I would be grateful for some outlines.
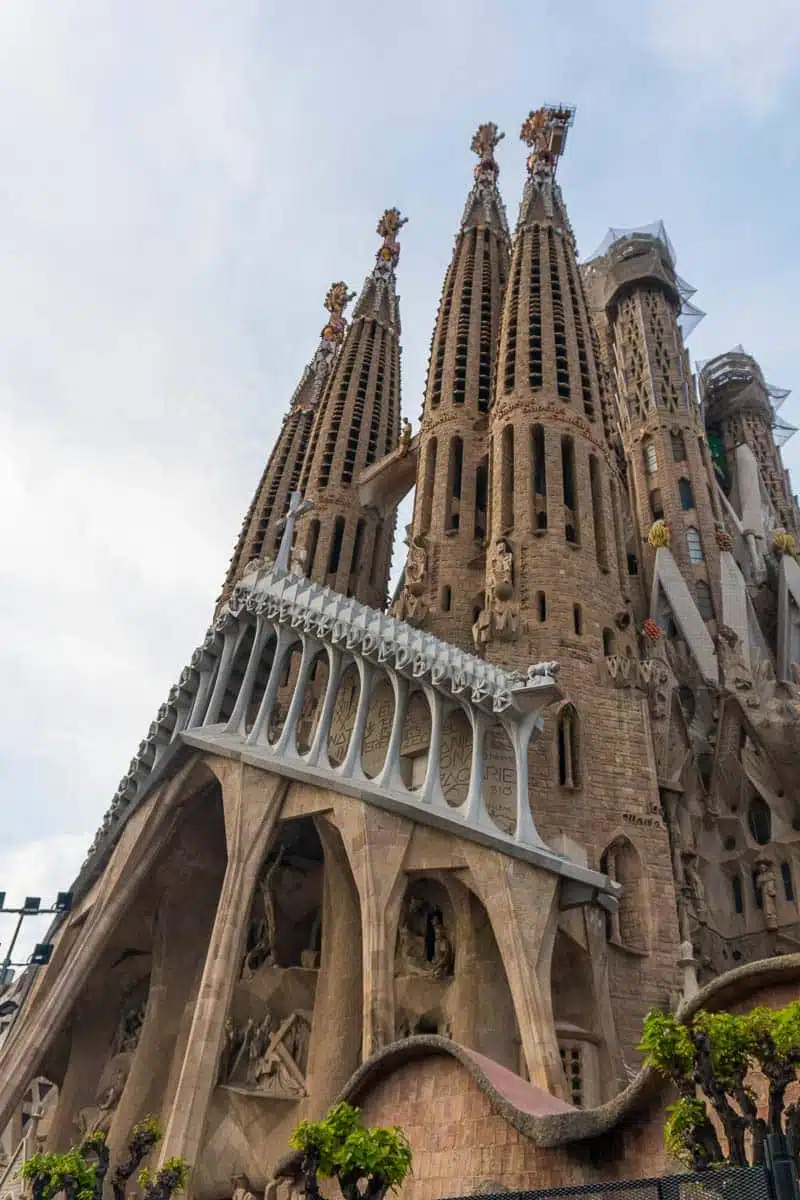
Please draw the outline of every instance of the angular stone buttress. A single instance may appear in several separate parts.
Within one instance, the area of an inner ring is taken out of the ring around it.
[[[218,1200],[266,1187],[299,1120],[322,1115],[339,1094],[377,1096],[366,1082],[392,1070],[401,1109],[415,1058],[452,1053],[506,1112],[568,1117],[616,1097],[638,1065],[637,1040],[648,1007],[674,1005],[732,967],[798,949],[800,567],[797,561],[798,512],[777,447],[792,429],[775,414],[785,397],[741,348],[705,364],[695,380],[683,339],[694,310],[663,226],[612,233],[582,267],[556,175],[573,110],[544,107],[524,121],[528,173],[513,239],[498,188],[497,126],[481,125],[471,144],[479,159],[443,283],[419,433],[400,419],[399,210],[382,215],[377,257],[347,324],[348,287],[332,284],[320,344],[303,373],[241,531],[211,626],[141,743],[75,883],[75,908],[54,927],[51,965],[14,982],[0,1035],[0,1127],[6,1127],[5,1191],[36,1144],[63,1150],[87,1131],[104,1128],[116,1157],[135,1121],[156,1114],[166,1131],[158,1153],[192,1163],[191,1194]],[[388,590],[397,503],[416,484],[406,563],[390,607]],[[419,1178],[446,1178],[423,1154]]]

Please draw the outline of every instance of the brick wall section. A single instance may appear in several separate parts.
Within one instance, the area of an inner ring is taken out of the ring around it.
[[[376,1085],[362,1101],[364,1118],[368,1125],[398,1124],[407,1133],[413,1149],[413,1174],[399,1193],[401,1200],[437,1200],[442,1197],[470,1196],[494,1183],[496,1190],[556,1187],[662,1173],[668,1165],[662,1144],[660,1104],[645,1118],[643,1113],[625,1130],[588,1142],[553,1148],[536,1147],[496,1111],[462,1065],[440,1056],[407,1064]]]

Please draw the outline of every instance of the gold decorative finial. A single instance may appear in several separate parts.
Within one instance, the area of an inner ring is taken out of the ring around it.
[[[339,281],[331,284],[324,301],[324,306],[331,314],[329,321],[323,329],[321,335],[326,341],[341,343],[344,337],[346,329],[346,322],[342,315],[344,309],[351,300],[355,298],[356,293],[349,291],[345,282]]]
[[[504,133],[498,131],[497,124],[490,122],[479,126],[471,141],[471,150],[481,159],[473,172],[476,180],[489,177],[494,182],[499,172],[499,167],[494,156],[494,150],[501,140],[505,137]]]
[[[564,149],[568,128],[573,124],[575,109],[565,105],[546,105],[530,113],[522,125],[519,137],[532,149],[527,161],[529,172],[539,167],[554,173],[558,161]]]
[[[394,207],[385,211],[379,221],[377,227],[377,231],[384,239],[383,244],[379,249],[376,257],[394,267],[399,260],[400,246],[396,239],[396,235],[402,226],[406,224],[409,218],[402,218],[398,208]]]

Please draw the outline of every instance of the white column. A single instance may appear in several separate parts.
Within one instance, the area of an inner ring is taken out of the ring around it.
[[[233,666],[235,655],[239,648],[247,626],[237,624],[226,633],[216,680],[209,705],[202,725],[212,725],[216,723],[219,715]]]
[[[309,635],[303,634],[301,638],[302,642],[302,655],[294,692],[281,735],[275,747],[276,753],[280,755],[286,754],[297,758],[297,728],[301,713],[312,667],[321,645],[318,641]]]
[[[297,635],[292,631],[282,627],[278,627],[274,656],[266,689],[252,728],[245,741],[250,744],[266,742],[265,732],[277,695],[284,663],[287,655],[297,641]]]
[[[440,767],[442,731],[444,716],[444,702],[441,694],[427,683],[423,687],[428,702],[431,720],[431,730],[425,778],[418,794],[419,802],[445,808],[449,807],[441,788],[441,772]]]
[[[252,647],[240,690],[233,711],[225,729],[225,733],[236,733],[244,735],[248,707],[258,670],[262,654],[268,638],[274,631],[274,627],[259,614],[256,624],[256,630]]]
[[[383,767],[374,782],[378,787],[387,788],[398,787],[405,790],[399,768],[399,759],[408,702],[409,684],[407,678],[390,669],[387,673],[394,695],[394,711],[391,731]]]
[[[536,829],[530,807],[528,777],[528,748],[532,732],[538,720],[538,710],[527,714],[518,722],[502,721],[503,725],[512,743],[515,755],[517,792],[516,805],[516,821],[514,837],[515,841],[530,845],[545,846]]]
[[[483,773],[485,737],[490,725],[487,714],[472,705],[467,705],[466,709],[472,728],[472,749],[469,790],[466,800],[457,810],[468,823],[475,825],[492,826],[492,822],[485,805]]]
[[[353,728],[346,756],[342,764],[335,769],[337,773],[347,777],[365,778],[360,764],[361,746],[371,701],[374,678],[374,669],[369,663],[357,656],[353,658],[358,670],[360,683],[359,701]]]
[[[328,679],[324,698],[311,745],[304,761],[315,766],[322,757],[322,766],[330,767],[327,748],[331,722],[335,706],[343,664],[343,657],[341,651],[333,647],[326,646],[328,658]]]

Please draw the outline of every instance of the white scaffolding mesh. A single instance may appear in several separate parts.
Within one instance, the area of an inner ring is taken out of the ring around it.
[[[648,224],[630,228],[613,227],[609,229],[603,241],[593,254],[584,261],[590,262],[597,258],[605,256],[616,243],[625,239],[643,235],[651,237],[659,241],[667,251],[670,262],[674,270],[676,262],[674,249],[662,220]],[[681,306],[678,321],[683,336],[686,340],[706,314],[699,307],[689,302],[696,292],[695,288],[676,274],[675,278],[678,292],[681,299]]]
[[[792,391],[767,383],[759,365],[740,343],[726,353],[711,359],[695,361],[695,367],[698,378],[701,401],[701,409],[705,418],[706,394],[724,381],[727,386],[740,382],[745,385],[755,379],[763,386],[768,396],[772,413],[772,427],[775,443],[780,449],[798,429],[777,416],[778,411]]]

